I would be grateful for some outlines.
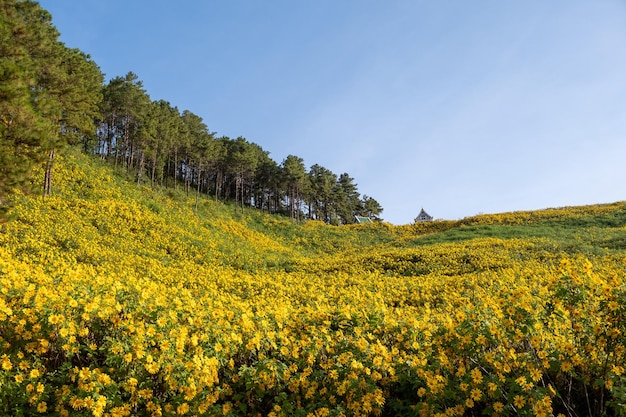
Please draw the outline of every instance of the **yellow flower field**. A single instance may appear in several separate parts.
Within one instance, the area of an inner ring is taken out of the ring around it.
[[[292,241],[250,227],[241,219],[225,216],[218,203],[206,200],[203,212],[194,213],[193,206],[116,179],[109,169],[68,156],[56,167],[59,188],[51,198],[22,197],[13,209],[14,219],[0,228],[0,415],[111,416],[244,416],[340,416],[413,415],[417,416],[510,415],[536,416],[626,414],[626,253],[617,250],[582,253],[562,251],[544,237],[501,238],[487,237],[421,245],[413,244],[421,236],[439,233],[455,225],[443,223],[397,227],[386,225],[331,227],[313,221],[302,226],[267,215],[264,228],[289,230]],[[625,204],[482,216],[464,220],[465,225],[527,224],[538,219],[554,221],[625,211]],[[374,243],[374,236],[384,236],[384,243]]]

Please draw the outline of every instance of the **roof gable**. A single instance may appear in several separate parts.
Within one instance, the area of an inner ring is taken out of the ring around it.
[[[422,208],[415,220],[417,222],[432,221],[433,219],[433,217],[431,216]]]

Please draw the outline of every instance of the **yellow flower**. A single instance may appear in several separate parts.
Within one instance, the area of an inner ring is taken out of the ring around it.
[[[518,408],[522,408],[525,404],[526,402],[525,398],[519,395],[516,395],[514,398],[514,406]]]
[[[488,389],[490,394],[492,394],[496,392],[498,387],[496,386],[498,385],[492,382],[489,382],[488,385]]]
[[[6,354],[2,355],[2,369],[6,371],[12,370],[13,366],[10,360]]]
[[[39,413],[43,413],[47,411],[47,406],[46,402],[43,401],[38,403],[37,410]]]
[[[147,371],[151,374],[155,374],[158,372],[159,368],[158,364],[154,362],[150,363],[146,363],[144,366]]]
[[[536,369],[534,369],[530,371],[531,376],[532,380],[536,382],[540,380],[543,374],[540,370],[535,368]]]
[[[477,384],[481,383],[483,378],[482,373],[479,368],[475,368],[470,372],[471,376],[474,383]]]
[[[189,412],[189,407],[188,403],[183,403],[177,407],[177,413],[178,415],[182,415],[187,414],[188,410]]]
[[[479,401],[482,397],[482,391],[479,389],[472,389],[471,394],[471,398],[476,401]]]

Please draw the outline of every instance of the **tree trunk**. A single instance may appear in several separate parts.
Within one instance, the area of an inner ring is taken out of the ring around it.
[[[169,186],[169,177],[171,174],[171,157],[168,152],[166,170],[166,174],[165,172],[164,177],[166,178],[162,179],[162,185],[164,179],[165,184],[165,188]]]
[[[124,154],[126,165],[127,170],[134,168],[134,157],[135,143],[131,141],[128,145]]]
[[[174,153],[174,189],[177,190],[177,181],[178,171],[178,167],[177,148]]]
[[[220,191],[221,191],[223,178],[221,170],[218,170],[216,174],[215,187],[215,201],[217,202],[219,197]]]
[[[201,171],[199,168],[198,174],[197,185],[196,189],[195,204],[195,211],[197,212],[198,207],[198,203],[200,190],[200,183]]]
[[[239,176],[240,175],[236,174],[235,179],[235,202],[234,206],[235,210],[235,215],[237,212],[238,199],[239,187]]]
[[[143,151],[141,154],[138,171],[137,176],[137,185],[141,185],[140,184],[141,177],[144,169],[144,156]]]
[[[55,155],[55,150],[51,150],[49,153],[48,158],[45,169],[44,175],[43,196],[44,198],[50,195],[51,191],[52,173],[52,169],[54,161]]]
[[[244,209],[244,200],[245,196],[244,189],[245,187],[243,174],[242,174],[240,179],[241,185],[240,184],[241,191],[240,189],[241,197],[241,212],[243,215]]]
[[[188,168],[188,164],[186,164],[185,175],[185,190],[187,197],[189,194],[191,179],[190,171]]]
[[[151,174],[152,186],[155,187],[156,183],[156,169],[157,159],[156,154],[155,152],[155,157],[153,158],[152,165],[152,170]]]

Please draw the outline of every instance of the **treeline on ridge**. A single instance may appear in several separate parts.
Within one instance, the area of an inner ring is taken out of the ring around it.
[[[59,39],[59,33],[53,25],[51,15],[36,2],[28,0],[0,0],[0,115],[0,206],[4,203],[12,189],[26,187],[31,181],[32,167],[41,164],[45,167],[43,196],[51,192],[54,155],[65,146],[80,146],[87,153],[99,156],[113,165],[133,173],[138,183],[148,183],[154,186],[182,188],[188,193],[205,194],[216,199],[234,201],[236,209],[248,206],[274,213],[282,213],[296,220],[313,219],[332,224],[355,223],[355,215],[378,219],[383,209],[374,198],[360,194],[354,179],[346,173],[339,175],[316,163],[307,170],[302,158],[290,154],[279,164],[260,146],[241,137],[234,139],[210,132],[202,118],[188,110],[181,111],[165,100],[152,100],[135,73],[115,77],[105,84],[104,76],[96,63],[82,51],[66,47]]]

